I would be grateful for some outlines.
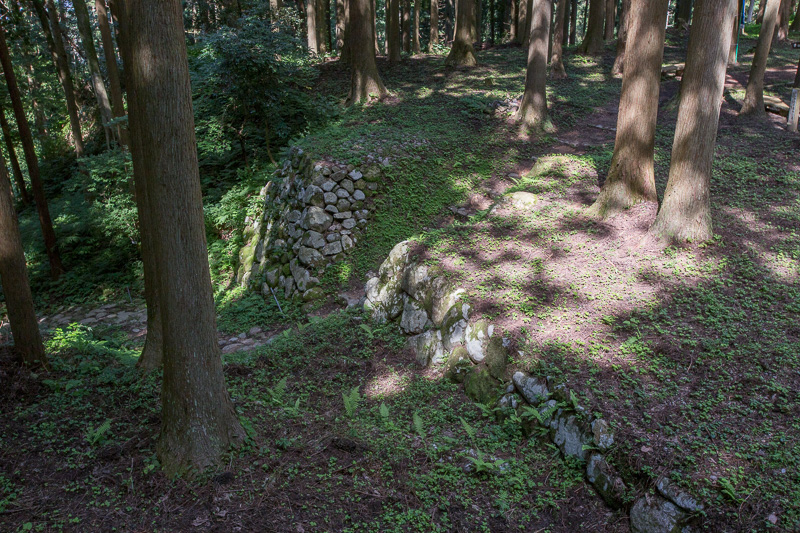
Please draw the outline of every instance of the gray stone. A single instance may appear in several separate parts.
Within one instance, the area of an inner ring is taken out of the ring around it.
[[[505,408],[515,409],[519,406],[518,396],[513,393],[507,393],[502,396],[498,402],[498,407]]]
[[[331,180],[327,180],[322,184],[321,189],[325,192],[330,192],[336,187],[336,183]]]
[[[515,208],[523,210],[529,210],[538,203],[537,196],[529,192],[520,191],[508,194],[508,200]]]
[[[353,247],[354,246],[354,242],[352,238],[347,235],[343,235],[341,239],[342,246],[343,250],[347,250]]]
[[[377,184],[376,182],[380,180],[381,176],[381,170],[376,166],[371,166],[363,170],[363,176],[366,181],[373,182],[376,186]]]
[[[308,230],[313,230],[321,233],[328,229],[333,221],[332,216],[320,208],[315,206],[309,206],[306,210],[302,220],[303,227]]]
[[[687,515],[671,502],[664,499],[657,495],[646,495],[635,502],[630,511],[630,523],[632,533],[679,533],[686,519]]]
[[[416,334],[421,333],[430,322],[427,313],[416,300],[407,295],[403,295],[404,305],[400,325],[401,329],[407,334]]]
[[[315,185],[310,185],[306,190],[304,194],[302,199],[305,204],[312,205],[320,207],[324,207],[323,190]]]
[[[378,276],[369,280],[365,288],[367,297],[365,304],[365,310],[370,311],[374,319],[378,321],[392,320],[400,315],[403,305],[403,301],[400,294],[401,286],[401,275],[408,262],[409,241],[403,241],[395,246],[381,265]]]
[[[265,277],[266,283],[268,287],[275,288],[278,284],[278,273],[279,275],[278,269],[274,268],[276,269],[271,269],[267,271]]]
[[[356,225],[356,220],[352,218],[347,218],[349,219],[345,219],[342,223],[342,227],[348,230],[353,229]]]
[[[597,419],[592,422],[591,427],[595,445],[602,451],[606,451],[614,444],[614,434],[605,420],[601,419]]]
[[[331,168],[326,166],[322,168],[322,175],[325,176],[330,176],[332,172]]]
[[[408,265],[403,274],[402,285],[403,290],[417,300],[428,306],[430,303],[430,286],[433,278],[441,274],[441,269],[424,264],[413,263]]]
[[[443,275],[433,280],[431,284],[431,319],[438,328],[443,324],[445,318],[450,310],[457,305],[466,292],[462,289],[453,287],[449,280],[448,281]]]
[[[420,334],[408,338],[408,344],[416,354],[415,358],[418,364],[424,367],[434,364],[439,364],[443,362],[444,356],[440,333],[436,330],[429,330]]]
[[[465,393],[473,400],[479,403],[489,406],[494,405],[503,392],[502,385],[498,380],[491,376],[487,368],[483,367],[479,367],[468,373],[465,379]]]
[[[305,291],[302,296],[303,301],[307,301],[306,302],[324,298],[325,294],[321,287],[312,287]]]
[[[342,246],[340,242],[335,241],[325,244],[322,250],[322,253],[327,256],[330,255],[334,255],[338,254],[342,252]]]
[[[508,353],[506,349],[503,345],[503,340],[499,337],[494,337],[489,342],[486,351],[486,356],[484,360],[491,375],[496,378],[502,380],[505,376],[506,369],[508,362]]]
[[[466,377],[467,373],[471,371],[473,365],[465,348],[461,346],[455,348],[445,362],[444,377],[449,380],[455,383],[462,383]]]
[[[327,204],[331,205],[335,205],[338,200],[338,196],[333,192],[325,192],[324,195],[324,202]]]
[[[328,242],[332,242],[336,241],[340,239],[340,237],[339,233],[331,233],[326,236],[327,243]]]
[[[586,460],[588,452],[583,447],[592,443],[591,435],[584,431],[579,421],[575,415],[560,408],[554,415],[550,425],[552,440],[565,456],[575,457],[581,460]]]
[[[253,336],[260,334],[262,332],[262,328],[261,328],[257,326],[253,326],[248,332],[248,336],[252,337]]]
[[[286,217],[287,222],[292,223],[297,223],[300,219],[302,215],[301,211],[296,210],[292,210],[294,211],[289,212]]]
[[[377,190],[378,186],[378,183],[368,183],[367,186],[368,190],[373,191]]]
[[[292,276],[287,276],[284,281],[284,297],[287,299],[291,297],[294,291],[294,280]]]
[[[465,331],[465,345],[469,353],[471,358],[475,363],[479,363],[483,361],[485,357],[486,347],[491,336],[492,327],[485,321],[481,320],[473,324],[469,324]]]
[[[325,211],[330,213],[334,215],[338,213],[338,208],[334,205],[328,205],[325,207]]]
[[[443,341],[446,349],[451,350],[458,345],[463,344],[465,333],[468,323],[470,306],[462,301],[460,301],[450,309],[443,320],[440,328],[443,333]]]
[[[360,171],[356,170],[352,170],[348,175],[353,181],[357,181],[361,179],[363,175]]]
[[[512,381],[516,388],[526,401],[532,405],[538,405],[550,397],[550,392],[544,379],[530,376],[522,372],[515,372],[512,377]]]
[[[335,191],[336,195],[340,198],[347,198],[351,195],[348,191],[343,188],[340,188]]]
[[[348,211],[351,207],[351,203],[347,200],[343,198],[337,202],[336,206],[340,212]]]
[[[366,199],[366,196],[362,190],[355,190],[353,193],[353,199],[356,201],[362,201]]]
[[[333,173],[330,177],[333,181],[338,182],[342,180],[346,177],[346,173],[343,171],[338,171]]]
[[[657,491],[664,497],[670,500],[679,507],[690,512],[697,512],[703,510],[705,507],[689,494],[668,479],[661,477],[656,484]]]
[[[601,454],[596,453],[592,453],[588,459],[586,471],[588,481],[593,485],[598,493],[611,508],[619,508],[624,504],[625,488],[623,480],[618,476],[612,466],[607,463]]]
[[[325,239],[321,233],[311,230],[306,232],[301,241],[301,245],[317,249],[321,249],[325,244]]]
[[[355,218],[358,220],[362,220],[366,219],[369,213],[367,209],[363,209],[361,210],[355,211]]]
[[[334,219],[337,220],[344,220],[352,217],[352,212],[350,211],[346,211],[344,212],[340,212],[335,215],[334,214]]]
[[[292,276],[294,279],[297,286],[300,291],[305,291],[308,287],[308,282],[311,277],[309,272],[304,268],[300,266],[297,259],[293,259],[289,264],[291,271]]]
[[[353,194],[354,190],[354,186],[353,182],[349,179],[345,179],[340,182],[340,186],[350,194]]]
[[[301,246],[298,251],[298,258],[301,263],[310,267],[316,266],[325,260],[324,259],[321,253],[315,249]]]

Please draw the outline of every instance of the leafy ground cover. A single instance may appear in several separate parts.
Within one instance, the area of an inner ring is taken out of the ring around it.
[[[668,475],[707,503],[700,524],[709,531],[792,530],[800,522],[799,373],[800,168],[797,137],[788,135],[774,116],[764,125],[737,121],[735,113],[751,55],[731,70],[721,121],[712,193],[715,239],[705,247],[663,248],[645,237],[655,209],[644,205],[602,222],[585,217],[611,156],[619,80],[609,77],[613,51],[600,59],[567,56],[569,78],[548,87],[556,133],[531,140],[496,105],[520,97],[524,80],[524,55],[518,47],[480,51],[480,66],[471,70],[445,70],[442,56],[411,58],[395,68],[378,62],[392,96],[388,101],[344,111],[299,143],[316,156],[345,161],[370,155],[391,158],[379,215],[354,253],[327,273],[329,292],[360,286],[397,241],[417,239],[417,253],[442,266],[466,288],[473,307],[513,340],[514,367],[566,381],[582,403],[611,421],[618,436],[612,460],[643,491],[660,475]],[[27,372],[0,360],[0,529],[14,531],[158,530],[243,531],[627,531],[626,514],[610,512],[582,479],[582,469],[561,459],[544,438],[523,436],[521,420],[510,412],[491,418],[434,370],[418,370],[394,327],[377,325],[356,313],[339,311],[307,321],[298,308],[232,291],[223,277],[232,260],[236,239],[211,241],[221,329],[232,334],[257,326],[286,329],[258,350],[225,356],[226,379],[249,437],[245,448],[232,454],[224,468],[194,483],[162,476],[153,452],[159,426],[157,377],[139,375],[133,366],[141,337],[105,324],[49,331],[53,372]],[[676,81],[664,81],[655,160],[658,189],[665,189],[675,114]],[[222,228],[247,205],[259,175],[248,172],[245,187],[214,192],[206,207]],[[785,45],[771,59],[767,90],[785,97],[794,57]],[[316,91],[344,99],[349,74],[335,63],[324,64]],[[686,36],[672,33],[665,61],[680,62]],[[537,201],[526,205],[503,201],[511,191],[531,192]],[[82,299],[103,298],[101,286],[82,289]],[[121,283],[109,282],[108,298],[119,298]]]

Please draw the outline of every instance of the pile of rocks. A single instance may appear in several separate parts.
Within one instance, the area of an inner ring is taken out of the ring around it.
[[[630,513],[632,531],[642,533],[678,532],[703,506],[665,479],[658,480],[656,491],[632,501],[636,494],[604,456],[614,445],[614,434],[605,419],[593,417],[580,405],[566,385],[551,377],[539,377],[520,372],[510,374],[508,349],[511,341],[496,335],[494,326],[483,320],[470,322],[470,306],[465,300],[465,291],[455,286],[440,268],[421,263],[410,255],[410,242],[404,241],[395,246],[380,267],[378,274],[367,282],[364,308],[377,321],[398,321],[402,331],[409,335],[408,345],[415,352],[417,362],[423,366],[442,364],[445,377],[456,383],[463,383],[467,396],[479,403],[518,410],[526,422],[524,429],[530,436],[536,426],[543,428],[563,455],[584,461],[587,480],[610,507],[617,509],[633,502]],[[528,197],[510,199],[526,203]]]
[[[262,211],[254,220],[248,220],[245,236],[247,244],[240,250],[237,281],[267,295],[276,290],[282,291],[285,298],[298,297],[308,302],[324,295],[319,286],[319,277],[327,265],[354,246],[371,215],[373,204],[372,197],[378,189],[382,173],[380,161],[368,161],[360,167],[323,161],[315,163],[300,148],[293,148],[283,166],[261,191]]]

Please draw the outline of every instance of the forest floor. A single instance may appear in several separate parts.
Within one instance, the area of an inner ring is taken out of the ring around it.
[[[475,316],[491,320],[514,344],[512,367],[565,380],[583,405],[610,421],[618,436],[611,460],[644,491],[660,476],[669,476],[706,504],[695,525],[710,531],[795,530],[800,522],[800,137],[785,132],[782,119],[771,114],[765,123],[743,122],[735,117],[752,51],[730,74],[721,116],[711,195],[715,238],[703,246],[665,247],[645,238],[656,207],[644,205],[601,221],[586,216],[612,155],[619,81],[609,76],[613,52],[599,59],[568,55],[568,79],[551,83],[548,92],[556,133],[532,139],[515,127],[507,105],[522,95],[525,59],[519,47],[500,47],[479,52],[479,68],[446,70],[439,55],[410,58],[394,69],[378,63],[392,99],[346,112],[337,123],[300,141],[314,156],[342,160],[392,153],[385,197],[362,242],[370,242],[330,270],[324,283],[331,294],[359,289],[395,243],[412,237],[425,260],[442,265],[467,292]],[[45,309],[50,372],[20,370],[0,352],[0,530],[31,531],[629,531],[626,511],[611,511],[583,480],[583,468],[563,459],[544,439],[524,438],[517,423],[488,418],[436,369],[418,369],[395,325],[374,325],[356,311],[325,307],[298,324],[237,298],[219,299],[221,339],[242,349],[226,349],[225,372],[234,402],[249,435],[245,448],[230,455],[225,468],[192,482],[162,476],[153,451],[160,424],[158,376],[141,376],[134,366],[143,333],[141,307],[134,302],[103,308]],[[676,114],[677,80],[663,81],[656,146],[656,178],[660,195],[665,187]],[[797,52],[785,45],[771,59],[766,89],[786,99]],[[318,90],[345,97],[349,75],[334,62],[325,65]],[[672,33],[664,62],[681,62],[686,36]],[[522,206],[505,200],[515,190],[533,193],[537,201]],[[468,458],[486,454],[487,471],[476,475]],[[244,350],[247,337],[260,347]]]

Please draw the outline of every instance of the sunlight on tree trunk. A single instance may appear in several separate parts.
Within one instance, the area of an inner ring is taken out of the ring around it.
[[[388,93],[378,73],[375,58],[372,12],[368,0],[350,0],[349,4],[350,12],[350,28],[349,37],[351,41],[351,81],[350,92],[345,105],[350,105],[372,98],[383,99]]]
[[[124,21],[128,84],[132,129],[139,139],[131,145],[132,150],[141,150],[140,167],[146,186],[152,225],[156,258],[163,330],[162,425],[156,451],[167,476],[181,475],[194,476],[218,464],[223,454],[243,441],[244,431],[237,418],[225,386],[217,337],[216,322],[206,243],[186,46],[184,41],[182,13],[179,0],[127,0]]]
[[[0,281],[5,299],[11,329],[14,339],[14,347],[21,357],[23,363],[29,366],[35,365],[46,366],[47,362],[34,308],[33,300],[28,280],[26,262],[20,236],[18,222],[11,195],[11,188],[5,160],[0,152]]]
[[[771,46],[781,0],[766,0],[766,8],[749,75],[744,102],[739,114],[741,116],[751,116],[758,119],[766,120],[766,114],[763,97],[764,77],[767,61]]]
[[[471,29],[475,24],[475,5],[474,0],[456,0],[457,6],[456,13],[457,11],[456,34],[451,49],[444,63],[450,66],[465,66],[470,67],[478,65],[471,37],[475,32]]]
[[[531,33],[529,41],[525,91],[516,117],[522,125],[535,131],[547,131],[552,130],[552,125],[549,119],[547,107],[546,89],[548,43],[550,31],[550,23],[552,15],[552,0],[534,0],[532,5],[531,20]]]
[[[704,242],[713,236],[711,219],[709,190],[722,96],[726,74],[728,50],[732,33],[731,27],[736,9],[736,0],[697,0],[695,7],[682,86],[668,180],[663,202],[650,232],[654,236],[670,240]]]
[[[654,172],[654,147],[666,23],[669,0],[631,0],[629,16],[629,38],[638,45],[629,51],[626,58],[619,104],[615,145],[608,175],[597,199],[589,211],[593,214],[604,217],[642,202],[657,202]]]

